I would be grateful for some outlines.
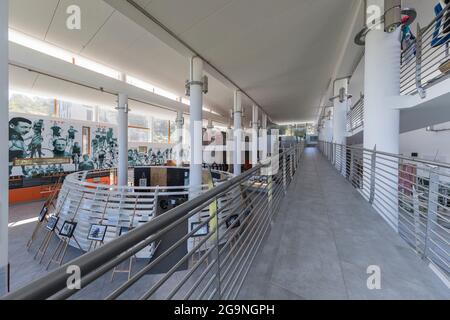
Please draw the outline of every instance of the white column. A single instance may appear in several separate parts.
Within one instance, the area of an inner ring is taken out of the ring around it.
[[[261,144],[260,142],[261,149],[261,160],[263,160],[267,159],[268,151],[268,144],[267,125],[267,114],[263,113],[262,115],[261,126]]]
[[[259,109],[257,105],[253,105],[252,110],[252,146],[251,150],[252,158],[252,164],[253,166],[257,165],[258,161],[258,113]]]
[[[118,96],[118,154],[118,166],[117,170],[118,178],[118,186],[128,186],[128,110],[128,96],[124,93],[120,93]]]
[[[364,147],[371,150],[376,146],[377,151],[399,154],[399,111],[393,109],[390,103],[392,97],[400,96],[400,28],[392,33],[384,33],[384,25],[372,30],[366,35],[365,58],[365,95],[364,118]],[[375,208],[391,226],[397,229],[398,225],[398,204],[397,183],[391,181],[397,181],[398,170],[387,168],[393,164],[389,162],[383,167],[383,160],[377,160],[378,166],[386,172],[376,171],[378,175],[389,176],[389,180],[382,182],[384,178],[380,176],[375,185],[376,195],[373,203]],[[381,6],[381,12],[384,12],[383,1],[368,0],[368,6],[376,5]],[[370,173],[365,166],[365,180],[369,177]],[[370,186],[366,183],[363,187],[367,190]],[[382,187],[390,192],[382,191]]]
[[[347,98],[348,88],[348,78],[335,81],[334,86],[334,96],[336,97],[333,102],[334,106],[333,121],[333,142],[340,144],[346,144],[346,126],[347,108],[348,102]],[[344,98],[342,102],[338,96],[339,96],[342,87],[344,91]]]
[[[190,142],[191,147],[190,170],[190,175],[189,179],[190,183],[190,198],[194,198],[201,193],[202,177],[203,152],[202,147],[202,124],[203,88],[202,82],[203,72],[203,61],[198,57],[194,57],[191,59],[190,70]]]
[[[175,149],[176,159],[176,165],[179,167],[183,166],[182,165],[182,161],[183,141],[183,133],[184,119],[182,110],[177,112],[176,125],[176,144]]]
[[[9,143],[8,139],[9,103],[8,60],[8,1],[0,1],[0,107],[0,121],[3,121],[3,125],[0,125],[0,145],[4,146],[4,151],[0,153],[0,274],[2,277],[1,283],[3,283],[4,276],[4,272],[8,263],[8,212],[9,206],[8,202],[9,182],[9,161],[8,152],[6,152],[6,147]],[[0,293],[2,292],[3,288],[0,288]]]
[[[241,94],[239,91],[235,91],[234,98],[234,160],[233,158],[234,164],[234,175],[241,175],[242,153],[242,107]]]

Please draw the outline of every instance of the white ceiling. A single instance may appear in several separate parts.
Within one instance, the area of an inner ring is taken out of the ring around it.
[[[314,120],[318,106],[334,69],[341,43],[342,35],[346,33],[345,23],[352,14],[350,9],[356,0],[153,0],[137,0],[138,3],[229,77],[254,98],[275,122],[301,122]],[[108,4],[115,1],[89,0],[10,0],[10,27],[120,70],[183,96],[184,92],[184,82],[188,77],[188,58],[168,44],[159,36],[155,36]],[[233,102],[233,90],[210,76],[210,92],[205,99],[205,103],[226,117]],[[82,29],[78,31],[70,30],[64,26],[67,18],[66,9],[71,4],[80,5],[82,16]],[[244,103],[250,111],[250,101],[244,98]]]

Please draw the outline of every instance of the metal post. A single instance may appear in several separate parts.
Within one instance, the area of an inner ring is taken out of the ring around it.
[[[8,42],[8,11],[9,1],[0,1],[0,106],[0,120],[3,123],[0,127],[0,134],[1,144],[5,149],[9,143],[8,139],[9,103],[9,91]],[[8,220],[9,202],[8,198],[9,178],[9,161],[8,152],[5,150],[0,154],[0,275],[5,277],[8,284]],[[0,287],[0,296],[4,288]]]
[[[282,175],[283,173],[283,186],[284,192],[286,195],[287,191],[287,181],[286,164],[286,153],[284,153],[283,156],[282,171],[283,169]]]
[[[241,95],[239,91],[235,91],[234,96],[234,154],[234,158],[233,156],[234,164],[234,175],[241,175],[242,153],[242,127],[241,123],[242,119],[242,108]]]
[[[371,156],[371,164],[370,183],[370,192],[369,203],[372,204],[373,204],[375,196],[375,185],[376,187],[375,181],[376,159],[376,146],[375,146]],[[363,153],[363,159],[364,157],[364,151]]]
[[[182,162],[183,156],[182,158],[183,152],[183,129],[184,121],[183,112],[178,110],[177,115],[176,121],[177,139],[175,148],[176,158],[176,164],[178,167],[182,166]]]
[[[429,240],[431,236],[431,232],[433,228],[433,225],[438,223],[437,219],[438,205],[439,183],[439,175],[436,169],[430,170],[430,177],[428,197],[428,207],[426,225],[426,235],[424,253],[423,257],[430,256],[430,244]]]
[[[190,174],[189,178],[190,184],[190,199],[197,197],[201,193],[202,177],[203,152],[202,139],[202,119],[203,97],[203,61],[198,57],[192,57],[190,61],[190,80],[189,84],[190,98],[190,145],[191,149],[190,166]]]
[[[128,105],[128,98],[127,94],[121,93],[118,96],[118,133],[119,131],[118,140],[118,186],[128,186],[128,114],[129,110]]]
[[[252,148],[251,152],[252,158],[252,164],[253,166],[257,164],[258,162],[258,113],[259,109],[257,105],[253,105],[252,112]]]
[[[424,88],[422,86],[422,44],[423,40],[422,31],[420,27],[420,24],[418,22],[417,27],[416,48],[416,70],[415,75],[416,87],[420,97],[423,99],[426,97],[426,92]],[[413,53],[412,51],[411,54]]]

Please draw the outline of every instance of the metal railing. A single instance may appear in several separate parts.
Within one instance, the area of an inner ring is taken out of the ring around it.
[[[373,207],[399,234],[421,256],[439,267],[445,274],[450,275],[450,164],[436,162],[402,156],[374,150],[348,146],[320,141],[319,148],[324,155],[333,165],[360,193]]]
[[[100,246],[94,251],[82,255],[34,282],[2,298],[5,299],[121,299],[236,299],[266,233],[270,228],[272,219],[299,165],[304,146],[299,144],[264,161],[244,173],[213,188],[205,193],[166,212],[112,241]],[[108,273],[129,261],[128,279],[119,284],[107,282]],[[134,263],[135,268],[131,271],[131,261],[137,253],[152,244],[157,248],[153,258]],[[79,268],[81,289],[74,289],[68,286],[68,281],[72,275],[67,273],[70,267]],[[226,204],[218,209],[217,200],[226,193],[235,195]],[[227,217],[219,218],[224,210],[228,210]],[[207,215],[203,214],[207,207]]]
[[[363,127],[364,123],[364,96],[362,95],[360,99],[355,103],[347,114],[347,122],[346,124],[347,128],[347,132],[353,133],[353,132],[362,127]]]
[[[426,97],[426,89],[446,77],[450,74],[450,5],[447,5],[442,12],[438,15],[425,27],[422,29],[418,23],[417,28],[416,41],[410,41],[409,46],[402,51],[401,60],[401,74],[400,79],[402,95],[412,95],[418,93],[422,99]]]

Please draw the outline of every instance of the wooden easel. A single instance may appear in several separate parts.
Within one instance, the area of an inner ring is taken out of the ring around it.
[[[55,198],[56,200],[56,195],[59,194],[60,189],[59,187],[62,176],[60,176],[57,181],[53,186],[51,189],[51,192],[44,204],[44,207],[48,207],[47,208],[49,212],[52,205],[55,210],[57,208],[56,207],[54,203]],[[45,220],[47,223],[46,216],[42,221],[38,221],[28,242],[26,246],[27,250],[29,250],[32,244],[35,240],[37,236],[38,232],[42,225]]]
[[[62,263],[66,254],[68,245],[69,245],[70,239],[70,238],[63,236],[62,235],[60,239],[59,237],[59,242],[52,255],[47,265],[46,269],[47,271],[51,264],[53,262],[60,266]],[[71,222],[73,222],[78,213],[79,209],[84,198],[85,193],[83,192],[75,212],[70,221]],[[75,237],[72,234],[72,236],[79,247],[81,250],[81,247]],[[50,240],[49,240],[47,244],[47,248],[48,247]],[[41,260],[41,262],[44,255],[44,253],[41,259]],[[57,230],[57,228],[54,229]]]
[[[114,281],[115,275],[117,273],[127,273],[128,275],[128,280],[130,280],[131,276],[132,269],[133,259],[136,259],[136,255],[132,255],[128,260],[128,268],[122,269],[119,268],[119,266],[115,266],[112,272],[110,283]],[[132,216],[130,220],[129,229],[131,230],[132,228],[136,213],[137,205],[139,196],[137,196],[135,200],[134,208]],[[119,227],[119,233],[120,231],[120,227]]]
[[[61,266],[65,256],[67,252],[67,249],[70,239],[66,237],[63,237],[58,244],[46,267],[47,271],[52,263],[52,262],[58,264],[56,265]]]
[[[96,250],[96,249],[104,244],[104,243],[103,239],[102,241],[91,240],[90,246],[89,247],[88,252]],[[103,223],[110,197],[110,194],[108,194],[105,204],[105,206],[102,215],[98,224],[101,225]]]

